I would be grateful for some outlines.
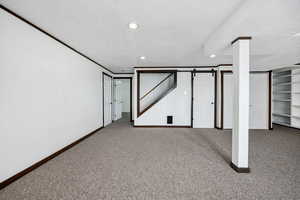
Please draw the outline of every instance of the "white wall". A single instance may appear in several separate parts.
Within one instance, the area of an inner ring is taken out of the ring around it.
[[[177,88],[170,93],[162,99],[150,109],[143,114],[137,118],[137,114],[135,109],[135,120],[134,122],[136,126],[140,125],[144,126],[149,125],[167,125],[167,115],[173,115],[173,125],[182,126],[190,126],[191,122],[191,72],[177,72]],[[136,106],[136,84],[134,86],[134,100],[135,98],[134,105],[134,109]],[[135,84],[136,82],[136,77],[134,78]]]
[[[102,126],[102,73],[99,67],[85,58],[79,55],[42,33],[0,9],[0,96],[0,182],[12,176],[87,134],[92,131]]]
[[[184,117],[185,122],[189,121],[188,125],[190,125],[190,101],[186,100],[182,107],[185,107],[185,111],[177,111],[178,108],[173,105],[178,103],[178,98],[181,98],[181,93],[171,93],[157,104],[138,118],[137,115],[137,109],[136,111],[137,103],[136,98],[137,92],[136,83],[137,85],[136,72],[138,70],[135,70],[135,75],[133,78],[133,104],[135,125],[139,125],[141,126],[146,125],[166,125],[166,116],[170,114],[167,114],[170,108],[175,108],[174,114],[175,113],[179,115],[179,112],[183,119]],[[251,124],[251,128],[260,129],[268,129],[268,104],[266,96],[268,93],[268,78],[267,74],[251,74],[251,77],[256,75],[259,76],[263,76],[261,81],[258,81],[263,85],[257,84],[251,84],[251,86],[257,88],[257,94],[261,94],[258,97],[264,100],[262,105],[263,109],[259,107],[259,112],[254,112],[256,117]],[[217,89],[218,93],[217,100],[217,126],[221,127],[220,119],[221,119],[221,82],[221,73],[218,71],[218,85]],[[190,76],[191,72],[178,72],[178,75],[188,73],[187,78],[182,80],[178,77],[177,87],[190,87]],[[218,70],[231,70],[232,66],[221,66]],[[186,91],[189,97],[191,91],[187,89]],[[155,70],[167,70],[164,68],[158,68]],[[181,125],[185,123],[179,123],[173,125]],[[224,104],[225,108],[229,108],[229,106]],[[210,69],[200,69],[203,70],[212,70]],[[170,70],[174,70],[174,68],[170,68]],[[250,96],[253,96],[253,91]],[[182,105],[178,104],[179,108]],[[175,119],[174,117],[174,122],[177,123]],[[224,117],[224,123],[226,120]],[[148,68],[152,71],[153,69]],[[146,68],[142,70],[147,70]],[[231,128],[230,126],[226,128]],[[232,119],[228,121],[232,121]],[[179,70],[179,68],[176,69]],[[173,100],[176,99],[176,101]],[[226,111],[226,109],[223,110]]]
[[[118,73],[114,73],[114,77],[133,77],[133,73],[123,74]]]

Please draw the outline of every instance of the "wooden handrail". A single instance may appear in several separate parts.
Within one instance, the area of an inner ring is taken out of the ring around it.
[[[144,111],[140,111],[140,99],[138,99],[137,106],[137,113],[138,117],[140,116],[148,110],[162,99],[166,96],[173,90],[177,87],[177,72],[170,72],[172,73],[165,78],[165,79],[169,77],[174,74],[174,82],[171,88],[168,89],[168,91],[162,94],[153,102],[145,108],[142,110]],[[138,75],[138,91],[139,89],[139,73]],[[139,97],[139,94],[138,95]]]
[[[177,83],[175,82],[173,87],[171,88],[165,93],[160,96],[159,97],[158,99],[153,102],[153,103],[146,107],[143,111],[138,113],[138,116],[142,115],[144,113],[157,103],[163,98],[166,96],[173,90],[177,87]]]
[[[174,74],[172,73],[170,74],[161,81],[155,86],[144,95],[138,100],[142,100],[144,98],[154,90],[165,81],[171,76]]]

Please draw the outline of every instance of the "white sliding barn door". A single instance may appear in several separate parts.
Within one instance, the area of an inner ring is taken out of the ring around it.
[[[249,128],[252,129],[268,129],[268,120],[269,116],[268,114],[269,90],[268,73],[256,73],[254,74],[250,74],[250,99],[249,120]]]
[[[121,88],[122,82],[123,81],[115,79],[117,80],[114,80],[114,120],[118,120],[118,119],[122,118],[122,103],[123,105],[122,98],[122,93]]]
[[[112,123],[112,78],[104,74],[103,77],[103,107],[104,105],[103,113],[104,111],[103,118],[104,116],[103,120],[104,126],[106,126],[111,123]]]
[[[215,78],[212,73],[195,73],[193,84],[193,92],[194,96],[193,105],[193,128],[214,128],[214,117],[215,107],[214,103],[215,85]]]
[[[223,129],[232,129],[233,119],[233,74],[231,73],[224,73],[223,80],[223,92],[224,96],[223,97]]]

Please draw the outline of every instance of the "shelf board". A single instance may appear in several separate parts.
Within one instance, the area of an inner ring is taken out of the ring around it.
[[[291,83],[293,84],[300,84],[300,81],[295,81],[293,82]]]
[[[274,113],[272,114],[274,115],[283,117],[287,117],[290,118],[292,116],[288,114]]]
[[[300,105],[291,105],[294,107],[300,108]]]
[[[284,74],[286,75],[277,75],[273,76],[273,78],[278,79],[279,78],[283,78],[290,77],[293,75],[289,74]]]
[[[273,101],[287,102],[290,102],[292,100],[288,99],[273,99]]]
[[[281,125],[290,127],[291,125],[290,124],[277,121],[273,121],[273,123],[275,123]]]
[[[273,86],[278,86],[291,85],[293,83],[289,82],[286,82],[288,83],[274,83]]]
[[[291,93],[291,90],[274,90],[273,93]]]
[[[293,72],[289,70],[285,70],[283,71],[273,71],[273,78],[281,77],[282,76],[291,75],[292,73]]]
[[[290,91],[275,91],[272,93],[279,94],[290,94],[292,92]],[[300,92],[299,91],[299,93],[300,93]]]

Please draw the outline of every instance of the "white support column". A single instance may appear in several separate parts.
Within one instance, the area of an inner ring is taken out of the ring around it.
[[[250,49],[250,41],[251,37],[240,37],[232,42],[233,56],[233,68],[234,89],[233,100],[234,104],[233,109],[233,118],[232,141],[232,158],[231,167],[236,171],[240,173],[249,173],[250,171],[248,164],[249,140],[249,71]]]

